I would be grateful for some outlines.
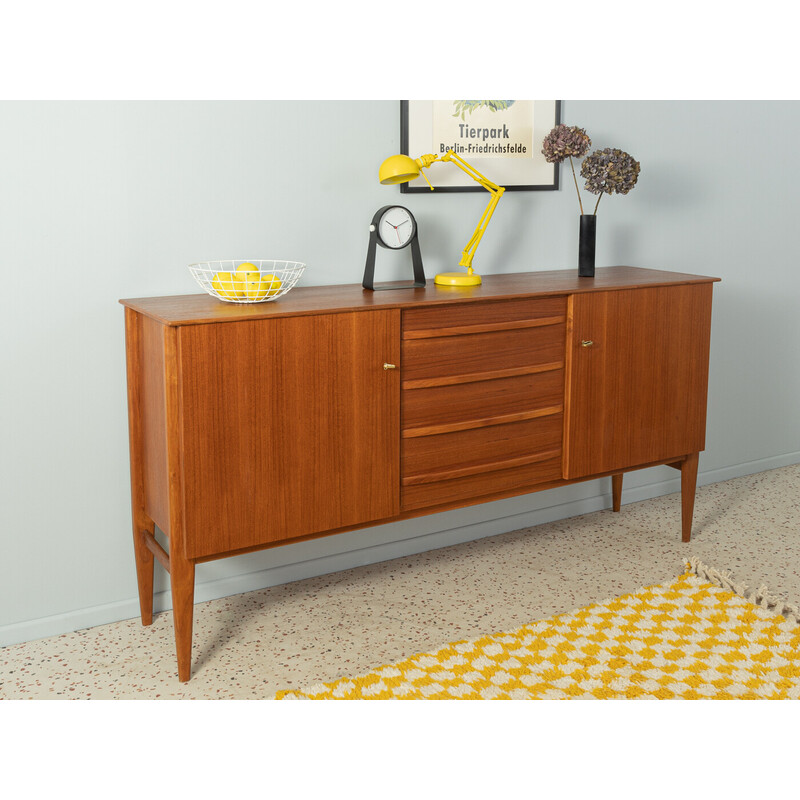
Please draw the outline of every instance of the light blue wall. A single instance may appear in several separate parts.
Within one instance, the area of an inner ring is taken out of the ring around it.
[[[418,219],[426,273],[453,267],[487,202],[484,193],[407,195],[377,183],[377,167],[386,155],[399,151],[399,102],[0,102],[0,238],[2,346],[0,452],[0,645],[134,616],[138,614],[131,542],[122,298],[196,292],[185,265],[199,259],[284,257],[308,263],[303,284],[359,283],[363,269],[369,220],[378,207],[392,201],[407,205]],[[707,449],[700,459],[701,482],[715,481],[800,461],[800,271],[796,215],[800,166],[800,104],[795,102],[564,102],[563,120],[586,127],[596,147],[615,146],[628,151],[643,163],[639,184],[629,196],[603,198],[598,219],[598,265],[626,264],[718,276],[713,320]],[[197,601],[422,550],[600,508],[608,502],[605,482],[593,482],[198,566]],[[569,172],[563,172],[560,192],[506,192],[480,247],[474,265],[483,274],[573,268],[577,257],[577,201]],[[625,501],[678,490],[673,471],[660,467],[627,477]],[[157,568],[157,607],[168,607],[167,580]],[[405,274],[381,252],[380,278]]]

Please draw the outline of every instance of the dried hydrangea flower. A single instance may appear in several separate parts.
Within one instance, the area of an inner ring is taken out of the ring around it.
[[[584,129],[576,126],[568,126],[561,124],[553,128],[543,141],[542,153],[545,157],[546,161],[550,163],[560,163],[569,158],[579,202],[580,210],[583,215],[583,208],[572,159],[573,156],[579,158],[584,156],[591,145],[591,140]]]
[[[561,124],[553,128],[543,141],[542,151],[548,163],[561,163],[568,157],[574,156],[579,158],[584,156],[591,145],[591,140],[584,129],[576,126],[571,127]]]
[[[599,194],[597,206],[603,194],[627,194],[636,184],[640,171],[640,163],[627,153],[615,148],[606,148],[594,152],[584,160],[581,166],[581,176],[586,179],[585,188],[593,194]]]

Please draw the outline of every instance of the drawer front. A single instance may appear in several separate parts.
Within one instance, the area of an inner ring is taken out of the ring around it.
[[[557,297],[538,300],[518,300],[410,310],[403,313],[401,420],[401,508],[408,510],[455,502],[479,496],[511,491],[560,478],[562,458],[566,298]]]
[[[504,493],[522,493],[528,487],[559,480],[561,476],[561,455],[543,461],[527,464],[516,467],[464,476],[454,479],[432,483],[404,486],[402,490],[402,509],[408,511],[417,509],[462,502],[480,498],[489,495]]]
[[[542,327],[513,329],[438,338],[403,340],[402,348],[404,381],[439,379],[452,376],[468,376],[496,372],[503,370],[513,374],[525,368],[564,362],[565,328],[563,324]]]
[[[403,326],[404,338],[426,338],[430,336],[440,336],[450,328],[456,336],[462,328],[486,325],[511,325],[515,323],[537,321],[549,318],[563,318],[566,313],[566,297],[551,297],[539,299],[505,300],[403,310]]]
[[[558,367],[549,370],[508,377],[432,386],[423,386],[403,392],[403,426],[405,430],[466,421],[490,415],[504,415],[522,412],[535,408],[562,405],[564,392],[564,370]]]
[[[545,413],[541,416],[498,424],[486,424],[462,430],[405,438],[403,444],[403,486],[434,482],[540,461],[560,456],[564,416],[560,413]]]

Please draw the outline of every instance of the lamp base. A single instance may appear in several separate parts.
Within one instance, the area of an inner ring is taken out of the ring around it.
[[[442,273],[435,276],[434,283],[438,285],[455,286],[474,286],[482,284],[481,276],[475,273],[452,272],[450,273]]]

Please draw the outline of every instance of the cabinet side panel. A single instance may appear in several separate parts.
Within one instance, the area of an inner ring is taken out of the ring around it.
[[[141,422],[143,477],[145,512],[163,532],[169,534],[169,513],[166,426],[164,336],[164,325],[149,318],[141,316]]]
[[[688,334],[688,341],[691,345],[696,362],[693,366],[692,381],[687,387],[686,398],[688,413],[694,421],[692,434],[697,445],[696,452],[704,451],[705,447],[707,408],[708,378],[709,370],[713,282],[693,287],[692,301],[687,322],[691,328]]]

